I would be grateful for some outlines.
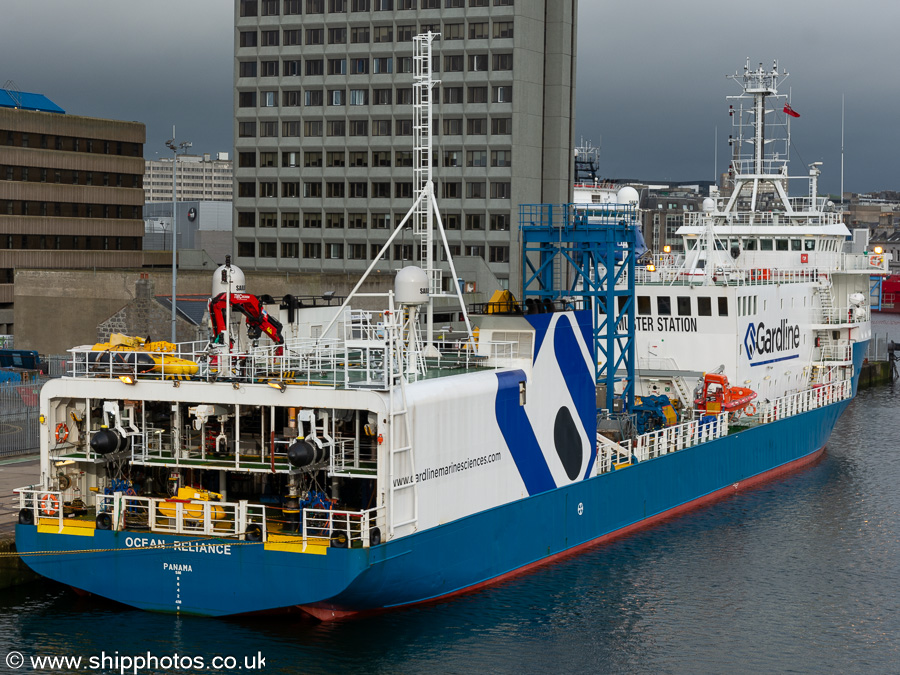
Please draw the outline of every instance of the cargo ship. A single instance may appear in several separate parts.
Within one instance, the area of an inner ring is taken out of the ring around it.
[[[434,326],[434,302],[442,295],[441,270],[432,259],[436,243],[445,249],[451,279],[457,279],[433,190],[430,155],[430,43],[429,34],[415,39],[416,199],[396,233],[409,225],[420,242],[422,266],[399,269],[393,290],[379,297],[359,291],[368,272],[344,300],[285,296],[279,303],[250,293],[241,270],[227,261],[214,274],[210,300],[211,336],[206,343],[173,344],[122,339],[74,348],[69,373],[44,385],[41,394],[41,474],[36,484],[20,488],[16,542],[24,561],[36,572],[82,591],[150,611],[213,616],[299,609],[321,620],[432,601],[477,588],[661,520],[812,461],[821,453],[836,421],[853,397],[870,330],[867,294],[871,258],[843,251],[848,229],[815,191],[819,168],[811,166],[804,197],[788,197],[786,154],[771,156],[764,132],[781,118],[778,69],[748,68],[733,77],[742,88],[731,115],[740,117],[735,149],[731,192],[714,196],[678,230],[684,251],[649,254],[620,277],[630,290],[637,365],[632,381],[604,394],[619,402],[637,394],[636,405],[619,413],[597,391],[596,307],[564,297],[526,304],[504,293],[472,312],[454,282],[448,298],[459,302],[460,332],[450,333]],[[626,187],[614,203],[569,206],[572,217],[618,221],[636,211]]]

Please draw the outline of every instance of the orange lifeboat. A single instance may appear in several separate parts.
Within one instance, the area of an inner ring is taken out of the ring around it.
[[[732,419],[735,419],[745,412],[750,415],[755,414],[755,407],[752,402],[757,396],[756,392],[746,387],[730,386],[727,376],[717,373],[707,373],[704,377],[702,389],[699,397],[695,401],[695,405],[698,410],[706,414],[717,414],[723,412],[732,413]]]

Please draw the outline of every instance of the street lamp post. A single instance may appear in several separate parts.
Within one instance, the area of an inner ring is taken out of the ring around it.
[[[175,127],[173,124],[173,138],[165,142],[167,147],[173,151],[173,182],[172,237],[172,290],[171,303],[172,307],[171,318],[171,343],[176,344],[176,298],[177,276],[177,221],[176,217],[177,201],[177,178],[176,174],[177,164],[177,153],[179,149],[183,151],[192,146],[191,142],[183,141],[178,143],[175,138]]]

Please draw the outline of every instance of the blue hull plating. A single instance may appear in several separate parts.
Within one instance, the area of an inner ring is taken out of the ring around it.
[[[350,613],[419,602],[465,590],[585,544],[714,497],[716,492],[771,472],[809,456],[823,448],[847,400],[573,484],[536,495],[368,549],[329,549],[325,556],[265,550],[262,544],[230,542],[230,548],[159,550],[134,547],[134,538],[170,543],[190,541],[188,537],[97,531],[93,537],[38,533],[36,526],[17,525],[16,537],[19,552],[93,550],[82,554],[26,556],[24,560],[38,573],[61,582],[141,609],[217,616],[299,606]],[[855,373],[859,371],[866,344],[854,344]]]

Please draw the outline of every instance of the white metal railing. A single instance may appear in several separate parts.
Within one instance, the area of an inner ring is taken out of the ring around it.
[[[100,494],[95,495],[98,526],[101,521],[100,514],[109,515],[109,529],[121,530],[130,529],[147,529],[153,532],[191,535],[224,536],[263,541],[267,540],[266,506],[257,504],[250,504],[246,501],[230,502],[195,500],[190,501],[129,495],[118,492],[112,495]]]
[[[852,345],[848,341],[844,340],[821,346],[821,361],[830,362],[848,362],[852,361]]]
[[[841,269],[848,271],[863,271],[875,274],[881,273],[885,274],[889,273],[890,254],[881,254],[867,253],[862,255],[854,254],[842,254],[842,261]]]
[[[800,215],[789,215],[784,212],[748,212],[716,213],[711,215],[722,220],[721,225],[751,225],[776,226],[811,225],[822,226],[842,223],[842,214],[835,212],[820,212],[814,213],[804,212]],[[705,226],[708,214],[700,212],[686,212],[685,217],[685,224],[694,227]]]
[[[823,309],[823,323],[831,325],[834,324],[851,324],[864,323],[870,321],[871,317],[871,309],[869,305],[834,307]]]
[[[759,286],[792,283],[808,283],[817,281],[822,270],[812,267],[789,269],[781,269],[761,266],[752,268],[720,267],[709,271],[709,279],[718,285],[747,286]],[[679,265],[658,267],[653,272],[644,267],[636,267],[635,272],[635,281],[639,284],[657,284],[688,285],[700,283],[706,279],[706,270],[691,270]]]
[[[355,542],[361,542],[362,548],[380,543],[384,525],[383,506],[361,511],[346,511],[304,508],[302,519],[302,537],[305,546],[313,540],[326,539],[341,547],[353,547]]]
[[[758,405],[756,417],[760,423],[768,423],[848,399],[852,396],[852,383],[849,379],[838,382],[817,386],[767,402],[763,401]]]
[[[62,492],[42,489],[35,485],[15,489],[13,492],[19,495],[19,505],[20,513],[24,510],[29,510],[32,515],[32,523],[37,524],[41,519],[46,520],[51,519],[56,521],[61,532],[64,525],[64,496]]]
[[[696,420],[642,434],[635,439],[634,454],[638,461],[645,461],[672,452],[720,438],[728,434],[728,413],[721,413],[706,421]]]

